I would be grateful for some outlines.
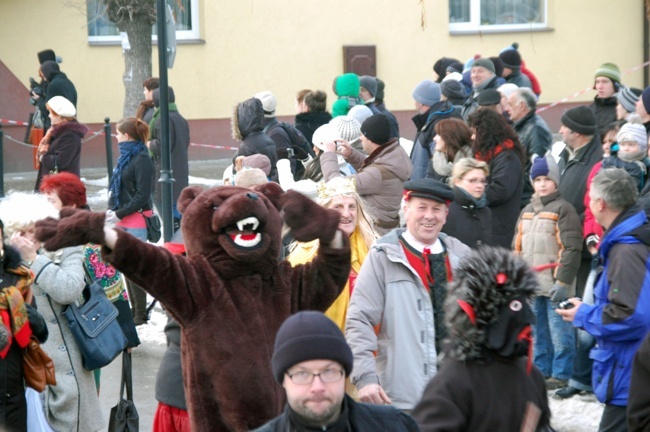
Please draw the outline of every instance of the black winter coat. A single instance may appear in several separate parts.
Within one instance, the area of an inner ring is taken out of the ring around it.
[[[608,98],[603,98],[595,97],[593,102],[588,106],[596,116],[597,120],[598,135],[602,135],[605,129],[612,123],[616,122],[616,113],[617,97],[613,96]]]
[[[492,212],[490,208],[486,206],[481,208],[477,208],[471,199],[457,187],[454,187],[454,200],[449,206],[449,210],[445,224],[442,229],[443,232],[459,240],[463,243],[471,248],[476,248],[481,245],[492,245]]]
[[[400,139],[399,126],[398,121],[393,113],[387,109],[384,103],[375,104],[380,113],[385,115],[389,119],[390,125],[390,134],[391,138],[395,138]]]
[[[529,404],[534,405],[541,411],[536,431],[548,431],[550,426],[550,412],[544,377],[534,365],[529,375],[526,370],[526,357],[513,359],[495,359],[491,364],[482,364],[476,361],[468,360],[463,362],[449,358],[443,362],[438,372],[425,388],[422,399],[412,412],[421,432],[448,431],[469,431],[473,432],[520,431]]]
[[[141,152],[134,156],[124,168],[121,175],[120,202],[119,206],[115,211],[116,216],[121,219],[140,210],[151,210],[151,204],[150,198],[153,190],[152,180],[153,180],[154,165],[146,150],[142,150]],[[109,199],[109,208],[113,208],[114,202],[114,196]]]
[[[267,156],[271,162],[271,170],[269,178],[273,181],[277,181],[277,155],[276,146],[273,140],[263,132],[264,124],[264,113],[261,101],[255,98],[251,98],[241,103],[236,107],[232,124],[233,130],[233,138],[242,141],[239,150],[233,159],[233,163],[238,156],[247,156],[255,154],[263,154]]]
[[[317,111],[313,112],[308,112],[300,113],[295,116],[295,126],[304,136],[311,146],[314,131],[323,125],[328,123],[332,118],[331,114],[326,111]]]
[[[35,189],[38,192],[42,178],[52,172],[69,172],[80,178],[80,163],[82,139],[89,129],[86,126],[75,120],[68,122],[53,126],[50,145],[47,152],[42,156],[36,182]]]
[[[529,203],[534,191],[530,178],[530,171],[532,167],[531,159],[532,155],[544,156],[550,150],[553,139],[552,134],[545,121],[532,110],[525,117],[514,123],[514,129],[518,135],[520,141],[526,152],[526,161],[524,187],[522,197],[521,208]]]
[[[559,190],[562,197],[574,206],[581,220],[584,221],[584,211],[585,213],[584,199],[586,191],[586,183],[593,166],[603,158],[603,152],[599,136],[595,134],[591,141],[586,145],[578,150],[574,158],[569,161],[569,149],[565,148],[560,155],[558,163],[560,174],[560,181]]]
[[[177,201],[183,189],[187,187],[189,183],[189,171],[188,152],[190,141],[189,125],[185,118],[177,111],[169,110],[169,126],[171,157],[171,163],[172,175],[174,179],[173,186],[173,194],[172,198],[174,203]],[[160,171],[162,167],[162,152],[161,143],[159,138],[161,133],[161,122],[159,118],[155,125],[150,144],[150,150],[153,154],[154,170],[153,175],[154,201],[157,205],[162,203],[162,197],[161,190],[162,184],[158,180],[160,177]]]
[[[66,74],[55,70],[49,70],[44,67],[43,72],[48,83],[46,90],[46,101],[47,101],[56,96],[61,96],[69,100],[76,108],[77,104],[77,92],[73,83],[67,78]]]
[[[493,233],[492,242],[493,246],[499,246],[510,249],[520,211],[521,198],[523,190],[524,166],[517,153],[513,150],[504,150],[488,162],[490,170],[486,192],[487,202],[492,214],[492,227]]]
[[[403,413],[391,406],[386,406],[358,403],[353,400],[346,394],[344,402],[347,406],[349,428],[344,429],[348,430],[362,432],[418,432],[418,428],[414,420],[408,415]],[[304,428],[297,429],[291,422],[289,418],[289,409],[288,404],[283,414],[257,429],[253,432],[303,432]]]
[[[23,365],[23,350],[14,342],[4,358],[0,359],[0,429],[11,431],[27,431],[27,410],[25,396]],[[16,285],[20,276],[10,273],[7,269],[16,269],[20,264],[20,256],[17,251],[5,244],[4,248],[5,254],[0,271],[0,289]],[[28,315],[33,334],[41,343],[47,339],[47,327],[43,318],[33,307],[27,304],[28,310]]]
[[[447,101],[440,101],[432,106],[424,113],[415,115],[412,120],[417,130],[410,156],[413,167],[413,171],[410,179],[415,180],[425,178],[430,164],[433,153],[432,146],[433,139],[436,134],[435,130],[435,126],[440,120],[451,118],[460,118],[459,110],[457,109]]]

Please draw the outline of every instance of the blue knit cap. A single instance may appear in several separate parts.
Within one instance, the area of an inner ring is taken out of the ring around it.
[[[541,156],[534,159],[531,171],[531,179],[535,180],[534,179],[540,176],[546,176],[551,180],[558,186],[560,181],[560,177],[559,168],[552,155],[548,154],[545,156]]]
[[[431,106],[440,101],[441,99],[441,90],[439,84],[433,81],[429,80],[424,80],[416,86],[413,92],[413,99],[422,104],[422,105]]]

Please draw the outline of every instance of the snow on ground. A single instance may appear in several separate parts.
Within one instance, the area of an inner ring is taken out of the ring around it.
[[[552,415],[551,421],[554,428],[561,432],[592,432],[597,431],[604,406],[597,401],[593,395],[585,396],[578,395],[568,399],[560,400],[553,399],[551,396],[554,391],[549,392],[549,404],[551,409]]]

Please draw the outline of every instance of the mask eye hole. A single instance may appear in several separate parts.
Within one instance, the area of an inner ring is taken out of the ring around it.
[[[520,300],[513,300],[510,304],[509,306],[512,311],[517,312],[521,310],[523,306]]]

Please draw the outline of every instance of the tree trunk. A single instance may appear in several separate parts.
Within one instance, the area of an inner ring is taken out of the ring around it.
[[[152,26],[156,19],[156,0],[101,0],[106,6],[106,14],[110,21],[114,22],[119,30],[127,33],[131,49],[124,51],[125,69],[123,80],[125,88],[125,96],[123,110],[123,117],[134,116],[139,104],[143,99],[143,81],[152,75],[152,53],[151,32]]]
[[[151,24],[139,20],[127,22],[123,30],[127,32],[131,47],[131,49],[124,51],[125,69],[123,77],[123,81],[125,88],[125,96],[123,110],[123,117],[134,116],[139,104],[143,99],[143,84],[144,80],[152,76],[152,53],[151,30]]]

